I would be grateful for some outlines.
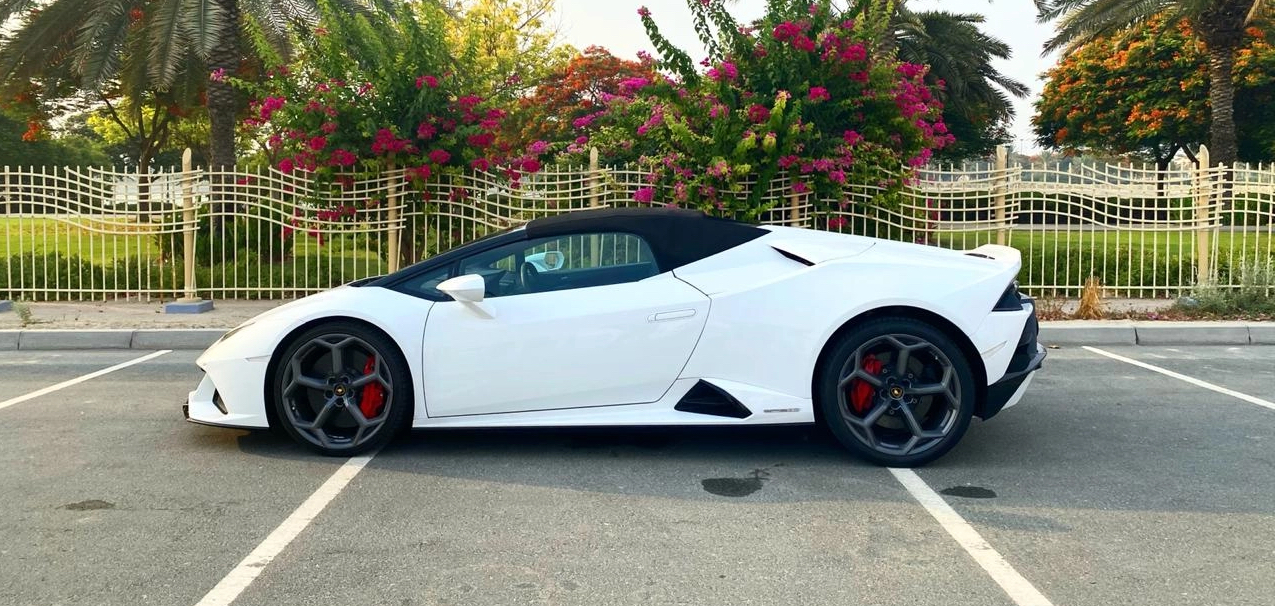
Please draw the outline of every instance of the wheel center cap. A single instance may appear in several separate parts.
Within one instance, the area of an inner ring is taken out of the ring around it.
[[[904,391],[902,387],[896,386],[892,386],[889,390],[890,397],[896,399],[900,399],[904,395]]]
[[[342,384],[337,384],[333,389],[334,394],[338,396],[344,396],[347,392],[347,387]]]

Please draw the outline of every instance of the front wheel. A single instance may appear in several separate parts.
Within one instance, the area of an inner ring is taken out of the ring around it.
[[[837,439],[852,452],[877,464],[894,467],[912,467],[926,464],[942,456],[959,442],[970,423],[977,393],[969,363],[956,343],[939,329],[918,320],[888,317],[870,320],[841,337],[821,370],[816,388],[823,418]]]
[[[291,341],[280,357],[273,388],[276,416],[285,431],[297,441],[324,455],[349,456],[379,448],[409,423],[412,393],[407,365],[395,344],[383,335],[359,324],[348,322],[334,322],[309,329]]]

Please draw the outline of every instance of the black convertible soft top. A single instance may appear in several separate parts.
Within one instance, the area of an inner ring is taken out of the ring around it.
[[[724,251],[764,235],[767,231],[755,226],[731,220],[711,217],[699,210],[659,208],[612,208],[573,212],[530,221],[526,226],[526,234],[529,239],[586,233],[612,232],[629,233],[642,237],[650,246],[661,271],[668,271]]]

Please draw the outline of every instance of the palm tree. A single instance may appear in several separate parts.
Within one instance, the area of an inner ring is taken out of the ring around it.
[[[932,11],[910,12],[901,2],[897,10],[893,28],[893,43],[900,59],[908,62],[929,65],[927,80],[932,84],[945,83],[941,96],[944,103],[945,121],[950,128],[958,129],[958,148],[952,151],[966,155],[980,155],[989,152],[991,146],[1007,137],[1006,131],[1015,114],[1011,97],[1024,98],[1030,92],[1026,85],[998,71],[992,64],[993,60],[1010,58],[1012,51],[1007,43],[980,30],[979,26],[986,21],[982,15]],[[967,143],[982,143],[981,147]]]
[[[1173,19],[1187,19],[1206,46],[1209,57],[1211,119],[1210,135],[1210,156],[1216,165],[1231,165],[1237,160],[1237,139],[1234,118],[1234,85],[1232,77],[1235,55],[1242,44],[1245,27],[1268,11],[1270,4],[1265,0],[1035,0],[1039,18],[1043,22],[1059,19],[1056,36],[1046,43],[1045,52],[1061,49],[1070,50],[1094,39],[1144,22],[1154,15],[1163,14]]]
[[[8,23],[11,17],[25,13],[19,24],[0,39],[0,79],[42,79],[54,74],[69,74],[82,91],[98,91],[113,81],[128,82],[128,94],[140,97],[145,91],[165,92],[196,72],[207,85],[207,101],[211,127],[209,159],[213,166],[233,166],[236,160],[234,134],[240,99],[226,77],[236,75],[243,58],[253,55],[286,61],[291,52],[292,31],[317,24],[320,2],[329,1],[347,10],[362,10],[369,2],[388,3],[392,0],[120,0],[0,0],[0,23]]]

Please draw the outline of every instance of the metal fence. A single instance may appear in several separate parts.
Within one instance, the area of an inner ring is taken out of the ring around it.
[[[499,173],[475,172],[437,177],[423,188],[408,185],[401,170],[366,178],[340,178],[319,182],[304,174],[284,174],[272,169],[212,171],[190,168],[139,175],[92,168],[4,168],[0,177],[1,299],[62,300],[201,297],[224,298],[290,298],[393,270],[488,233],[541,217],[585,208],[635,205],[634,192],[647,185],[645,172],[634,168],[608,168],[595,165],[547,169],[513,183]],[[834,230],[960,249],[991,242],[1013,245],[1023,252],[1022,286],[1037,296],[1076,296],[1090,277],[1097,277],[1112,296],[1174,297],[1201,281],[1239,287],[1244,268],[1272,263],[1275,258],[1275,166],[1157,171],[1149,167],[1060,165],[1008,166],[1002,154],[996,163],[970,167],[934,167],[918,171],[892,206],[866,205],[880,190],[869,184],[847,186],[843,200],[818,205],[808,194],[794,195],[786,178],[766,185],[761,222]]]

